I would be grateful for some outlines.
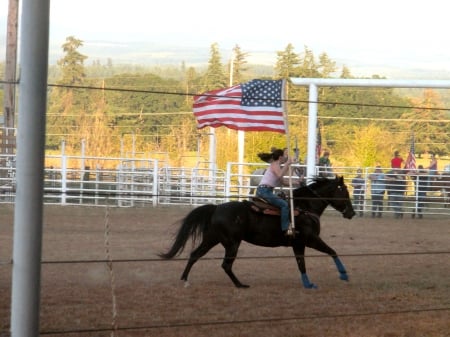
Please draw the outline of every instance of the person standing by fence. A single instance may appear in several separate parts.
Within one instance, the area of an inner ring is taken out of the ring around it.
[[[387,193],[388,193],[389,206],[393,209],[395,218],[399,219],[403,217],[403,204],[406,185],[405,175],[401,171],[401,169],[393,169],[385,175]]]
[[[394,157],[391,160],[391,168],[401,168],[402,164],[404,163],[404,159],[400,156],[399,151],[395,151],[394,153]]]
[[[374,172],[368,176],[371,181],[371,187],[372,209],[372,218],[376,217],[381,218],[382,217],[383,207],[383,201],[385,190],[385,176],[382,170],[380,165],[377,165]]]
[[[414,210],[410,217],[414,218],[417,216],[418,220],[423,218],[423,209],[425,205],[425,200],[428,189],[428,175],[422,164],[420,166],[419,164],[417,174],[410,177],[414,180],[415,190],[415,201],[416,201]]]
[[[330,158],[330,152],[327,150],[325,150],[322,157],[319,158],[318,167],[319,165],[319,175],[325,177],[330,177],[332,174],[332,166]]]
[[[428,167],[430,178],[435,179],[438,171],[438,163],[436,158],[434,154],[432,153],[430,157],[430,163]]]
[[[364,210],[364,206],[365,184],[365,180],[362,176],[362,169],[358,169],[357,171],[357,175],[353,178],[351,182],[351,186],[353,187],[353,195],[355,213],[356,211],[360,217],[363,217]]]

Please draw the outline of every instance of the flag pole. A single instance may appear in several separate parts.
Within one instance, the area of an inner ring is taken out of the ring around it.
[[[285,125],[286,135],[287,146],[288,156],[290,156],[291,150],[290,140],[289,127],[287,112],[287,107],[286,100],[288,90],[287,87],[287,80],[283,79],[282,91],[282,95],[283,101],[282,100],[283,110],[283,117]],[[289,191],[290,212],[291,218],[290,225],[290,229],[294,231],[295,229],[294,209],[292,183],[292,169],[290,164],[288,171]]]

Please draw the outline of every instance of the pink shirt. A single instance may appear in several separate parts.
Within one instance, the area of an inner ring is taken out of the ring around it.
[[[266,171],[264,175],[261,180],[260,185],[266,185],[274,187],[278,186],[279,182],[279,178],[272,170],[270,166]]]

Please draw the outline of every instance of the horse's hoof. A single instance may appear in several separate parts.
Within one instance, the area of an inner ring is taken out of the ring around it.
[[[244,284],[239,284],[235,286],[239,288],[245,288],[243,289],[248,288],[251,286]]]
[[[190,283],[187,281],[185,281],[184,284],[184,288],[186,288],[190,287]]]
[[[305,273],[301,275],[302,281],[304,288],[309,289],[315,289],[318,287],[315,284],[310,282],[308,277],[306,273]]]
[[[307,289],[317,289],[318,287],[318,286],[312,283],[311,284],[305,285],[303,286]]]
[[[348,275],[343,273],[344,274],[340,274],[340,279],[345,281],[349,281],[349,279]]]

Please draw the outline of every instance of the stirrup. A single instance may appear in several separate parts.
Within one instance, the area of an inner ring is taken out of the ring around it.
[[[295,233],[291,225],[290,224],[288,229],[284,231],[284,235],[287,237],[289,237],[293,238],[295,235]]]

